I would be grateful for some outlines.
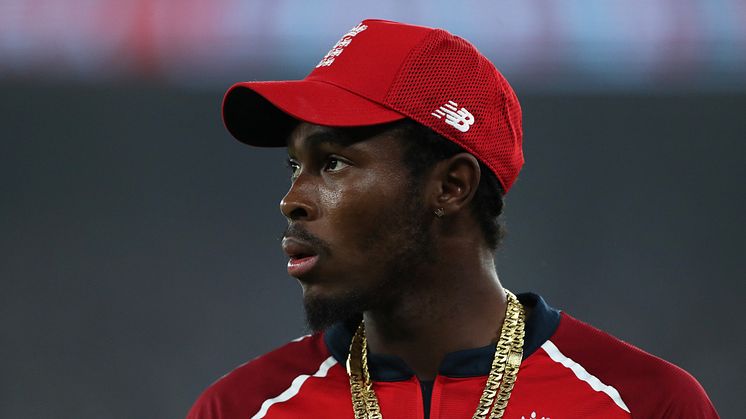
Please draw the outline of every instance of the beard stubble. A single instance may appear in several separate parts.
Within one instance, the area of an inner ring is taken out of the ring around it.
[[[430,231],[433,218],[428,216],[415,188],[411,187],[399,206],[392,206],[373,222],[380,227],[362,243],[363,248],[384,247],[384,254],[391,255],[383,262],[385,266],[383,275],[370,287],[363,289],[352,289],[339,296],[329,297],[304,297],[303,301],[307,326],[312,332],[319,332],[336,323],[343,322],[349,324],[359,323],[363,312],[372,309],[383,309],[397,305],[402,300],[415,293],[420,286],[425,286],[417,281],[417,272],[422,265],[432,261],[435,253]]]

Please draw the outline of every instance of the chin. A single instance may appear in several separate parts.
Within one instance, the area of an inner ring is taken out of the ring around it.
[[[313,281],[309,281],[299,280],[302,289],[303,297],[304,302],[311,300],[319,300],[334,299],[334,294],[328,287]]]
[[[304,300],[309,299],[332,300],[344,299],[356,293],[345,288],[350,286],[349,280],[341,279],[338,277],[333,278],[327,274],[322,274],[314,272],[295,279],[297,279],[302,289]]]
[[[327,292],[317,284],[303,284],[303,302],[306,315],[306,321],[308,326],[312,331],[317,332],[325,329],[336,323],[348,321],[352,318],[359,317],[366,306],[365,298],[354,292]]]

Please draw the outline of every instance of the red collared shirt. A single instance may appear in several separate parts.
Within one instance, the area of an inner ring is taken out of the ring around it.
[[[718,415],[704,390],[694,378],[683,370],[548,306],[541,297],[534,294],[521,294],[521,303],[533,309],[527,321],[524,356],[504,418],[509,419],[616,418],[655,418],[716,419]],[[189,412],[188,419],[227,419],[354,418],[348,377],[344,366],[352,334],[351,330],[340,324],[320,333],[302,338],[244,364],[211,385],[200,397]],[[445,356],[434,382],[420,382],[402,360],[396,357],[369,354],[369,366],[384,419],[413,418],[472,418],[484,387],[495,350],[494,345],[484,347],[455,352]]]

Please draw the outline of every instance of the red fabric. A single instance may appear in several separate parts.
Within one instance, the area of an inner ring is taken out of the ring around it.
[[[609,419],[650,418],[718,419],[717,414],[701,386],[683,370],[562,313],[559,327],[550,340],[561,354],[578,364],[603,384],[614,388],[631,412],[627,412],[606,393],[594,390],[587,380],[580,379],[573,370],[552,359],[544,348],[540,348],[523,361],[504,417],[513,419],[550,418],[602,418]],[[241,366],[212,385],[196,402],[187,419],[251,419],[266,400],[275,398],[287,390],[299,375],[313,375],[330,355],[320,334],[294,342]],[[284,401],[272,404],[264,417],[275,419],[306,418],[353,418],[349,382],[344,366],[336,362],[323,377],[309,377],[299,388],[297,394]],[[468,418],[473,415],[486,381],[486,376],[462,378],[438,375],[433,387],[430,419]],[[424,410],[419,382],[413,377],[402,381],[373,383],[385,419],[422,418]]]
[[[714,419],[719,417],[703,388],[691,375],[682,369],[567,315],[563,313],[559,328],[551,339],[566,356],[583,365],[586,370],[597,377],[603,382],[616,388],[632,413],[633,418],[649,419],[658,418]]]
[[[528,419],[532,412],[536,412],[539,419],[543,417],[560,418],[582,418],[629,419],[630,415],[615,404],[609,396],[604,393],[593,390],[588,383],[577,378],[571,370],[553,361],[543,349],[539,350],[523,362],[506,412],[505,418],[519,418],[523,416]]]
[[[259,409],[263,401],[284,391],[299,374],[314,374],[323,360],[330,356],[320,335],[315,335],[296,342],[289,343],[282,347],[259,357],[235,369],[212,384],[198,399],[188,414],[187,419],[218,419],[249,418]]]

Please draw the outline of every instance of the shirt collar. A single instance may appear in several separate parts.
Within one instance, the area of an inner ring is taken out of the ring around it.
[[[523,358],[527,358],[552,336],[559,324],[560,318],[560,312],[547,304],[541,296],[531,293],[518,294],[519,301],[526,307],[532,310],[526,321]],[[446,354],[439,368],[439,375],[459,378],[483,376],[489,373],[495,352],[495,345],[491,344],[483,347],[462,350]],[[371,377],[377,381],[399,381],[411,378],[415,374],[402,359],[396,356],[390,355],[370,353],[368,357]],[[346,365],[349,347],[356,325],[347,325],[343,323],[337,323],[324,332],[324,340],[329,351],[341,365]]]

